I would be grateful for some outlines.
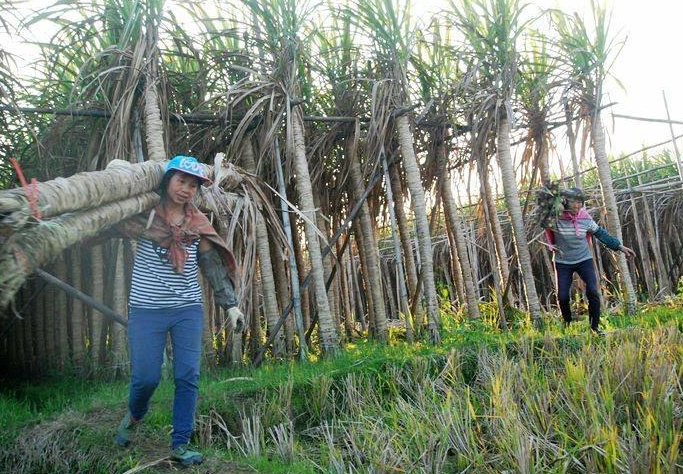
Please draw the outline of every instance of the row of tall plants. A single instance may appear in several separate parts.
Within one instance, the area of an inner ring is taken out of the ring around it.
[[[452,0],[436,13],[415,15],[413,2],[372,0],[319,3],[284,0],[217,2],[81,0],[49,4],[25,16],[21,1],[4,2],[2,27],[40,50],[32,74],[13,74],[19,59],[3,48],[0,65],[3,186],[17,185],[8,158],[16,157],[26,175],[45,181],[79,172],[103,170],[112,160],[160,161],[177,154],[191,154],[210,164],[218,152],[272,189],[270,211],[281,211],[283,229],[276,231],[266,225],[262,212],[226,212],[235,222],[221,222],[247,272],[243,281],[242,304],[251,321],[244,340],[220,343],[222,350],[258,359],[267,347],[276,359],[297,353],[304,359],[310,346],[316,353],[333,354],[360,328],[379,341],[387,341],[392,320],[401,320],[408,338],[440,342],[444,302],[475,319],[482,303],[495,302],[500,326],[505,327],[511,310],[519,310],[540,328],[552,303],[533,264],[535,244],[529,192],[569,168],[577,184],[582,168],[596,166],[598,211],[611,231],[621,238],[622,223],[605,145],[601,115],[607,78],[622,42],[609,23],[609,11],[594,1],[590,18],[558,10],[542,10],[518,0]],[[86,250],[74,260],[61,255],[63,279],[75,270],[84,283],[103,286],[103,271],[123,255],[107,247],[95,261]],[[618,255],[610,275],[617,279],[624,311],[634,312],[637,294],[624,256]],[[100,347],[99,359],[109,359],[111,325],[84,331],[87,348]],[[390,224],[393,266],[380,257],[379,227]],[[229,336],[218,312],[208,325],[213,345]],[[28,286],[20,306],[46,312],[33,302],[36,286]],[[569,157],[553,154],[566,140],[553,132],[559,125],[567,132]],[[438,260],[437,229],[447,236],[447,258]],[[119,286],[125,283],[125,265],[121,263],[107,281]],[[29,323],[11,324],[31,344]],[[49,317],[42,313],[41,331],[53,332]],[[64,345],[74,338],[73,329],[59,332]],[[473,218],[484,239],[475,239]],[[445,281],[450,283],[446,293],[436,291]],[[502,213],[495,199],[503,195]],[[80,194],[76,186],[63,192]],[[118,304],[125,311],[125,295]]]

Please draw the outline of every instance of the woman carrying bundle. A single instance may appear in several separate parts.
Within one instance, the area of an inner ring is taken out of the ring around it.
[[[128,338],[132,370],[127,413],[117,428],[115,442],[125,447],[131,442],[131,432],[148,411],[150,399],[159,383],[167,334],[170,334],[173,354],[173,367],[175,388],[172,414],[171,457],[185,465],[202,463],[203,454],[189,448],[197,403],[203,327],[202,291],[197,279],[200,267],[213,288],[215,301],[225,309],[235,330],[240,331],[245,320],[237,305],[234,286],[236,270],[235,259],[226,244],[218,235],[209,221],[191,202],[202,185],[209,181],[204,166],[193,157],[177,156],[169,162],[160,186],[161,201],[153,210],[123,222],[117,227],[124,235],[137,239],[138,243],[135,257],[129,300]]]
[[[570,291],[574,273],[578,274],[585,284],[590,326],[591,331],[598,335],[605,335],[599,327],[599,322],[601,309],[598,282],[590,246],[591,236],[595,237],[611,250],[623,252],[628,258],[636,255],[633,250],[623,245],[619,240],[597,224],[588,213],[584,206],[586,198],[582,190],[575,187],[561,192],[564,209],[550,227],[545,228],[546,239],[553,254],[556,274],[558,302],[565,326],[569,325],[572,321]]]

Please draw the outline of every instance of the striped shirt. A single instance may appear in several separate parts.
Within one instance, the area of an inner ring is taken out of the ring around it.
[[[129,301],[129,306],[137,308],[158,308],[179,307],[194,304],[202,304],[202,292],[198,280],[198,270],[197,255],[199,240],[194,241],[188,249],[188,254],[184,273],[180,274],[175,272],[167,257],[167,250],[151,240],[144,238],[139,238],[134,263]]]
[[[593,258],[589,244],[589,234],[593,234],[600,229],[598,225],[588,213],[583,209],[575,216],[570,216],[569,213],[564,213],[562,217],[556,220],[556,224],[552,230],[554,235],[554,243],[557,250],[554,257],[555,262],[566,264],[574,264]]]

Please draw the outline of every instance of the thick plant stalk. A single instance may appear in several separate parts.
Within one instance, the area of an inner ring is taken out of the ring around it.
[[[140,41],[137,45],[145,47],[145,55],[147,60],[145,84],[145,95],[144,93],[145,107],[144,118],[146,130],[145,136],[148,154],[150,161],[162,161],[167,159],[167,155],[164,138],[164,125],[162,120],[161,111],[157,89],[159,78],[157,63],[159,59],[159,51],[157,46],[158,36],[158,24],[150,20],[146,26],[146,36],[144,42]]]
[[[280,311],[278,307],[273,269],[271,258],[267,227],[262,215],[258,212],[255,217],[255,236],[261,280],[264,316],[271,332],[276,325],[279,318]],[[242,159],[248,172],[256,173],[256,168],[253,146],[250,140],[245,140],[242,149]],[[272,348],[273,354],[277,359],[286,356],[285,346],[284,331],[274,339]]]
[[[153,81],[148,80],[145,90],[145,120],[146,132],[145,137],[147,145],[148,156],[150,161],[159,162],[167,159],[164,143],[164,132],[155,84]]]
[[[464,288],[467,310],[470,317],[478,319],[480,315],[477,296],[473,280],[471,269],[471,265],[464,236],[462,220],[458,214],[457,207],[452,191],[447,170],[447,153],[443,140],[436,150],[437,155],[438,171],[442,199],[445,213],[447,217],[447,222],[451,228],[451,232],[456,245],[452,253],[453,260],[458,262],[457,268],[460,272]]]
[[[654,296],[656,295],[655,284],[655,278],[653,272],[653,264],[648,251],[645,237],[642,231],[643,225],[641,222],[641,216],[633,191],[629,191],[629,200],[631,207],[633,210],[632,214],[634,223],[633,227],[635,232],[635,239],[637,243],[639,256],[642,260],[643,277],[649,295]],[[632,187],[630,181],[627,177],[626,184],[629,189]],[[640,200],[644,200],[642,195]],[[645,216],[644,212],[642,215]]]
[[[398,235],[397,234],[397,225],[396,208],[394,200],[389,171],[385,156],[383,153],[381,157],[386,190],[392,233],[392,241],[397,270],[396,269],[397,277],[399,306],[405,318],[406,334],[406,340],[412,343],[414,339],[413,317],[410,313],[408,294],[408,290],[404,276],[408,273],[404,270],[403,259]],[[417,282],[414,287],[417,288]]]
[[[361,251],[364,258],[365,268],[363,268],[363,277],[366,281],[371,298],[370,315],[370,319],[374,321],[374,337],[378,340],[386,342],[388,337],[387,318],[383,297],[381,271],[379,265],[378,244],[367,201],[363,201],[359,211],[360,228],[363,234]],[[349,160],[349,183],[354,200],[358,202],[362,198],[364,189],[363,179],[357,153],[357,135],[355,134],[348,138],[345,143],[347,156]]]
[[[611,231],[619,240],[623,241],[621,226],[616,200],[613,187],[610,166],[605,150],[605,137],[599,110],[597,110],[593,113],[591,122],[592,142],[598,174],[606,212],[607,220]],[[617,261],[618,265],[625,298],[625,313],[631,315],[635,313],[637,300],[625,254],[619,252],[617,255]]]
[[[296,234],[292,232],[292,227],[287,205],[285,201],[287,195],[281,158],[279,152],[279,141],[275,139],[274,157],[278,183],[278,187],[280,194],[280,202],[283,226],[286,234],[289,248],[289,256],[291,289],[294,317],[296,323],[300,346],[299,353],[300,360],[305,360],[308,353],[308,349],[305,334],[309,320],[305,319],[305,314],[302,307],[304,302],[307,302],[307,298],[305,299],[300,288],[300,281],[298,268],[305,268],[298,263],[297,256],[301,253],[294,250],[298,247],[294,239]]]
[[[315,206],[313,198],[312,185],[306,155],[303,120],[303,116],[299,107],[294,107],[290,110],[292,114],[290,135],[292,141],[287,146],[293,155],[292,159],[296,176],[296,186],[299,194],[301,210],[307,219],[304,226],[310,261],[313,284],[313,295],[315,299],[318,315],[321,344],[324,352],[329,355],[335,355],[339,350],[339,340],[330,309],[325,283],[325,279],[321,248],[315,216]]]
[[[416,295],[419,291],[416,263],[407,216],[406,216],[403,203],[401,197],[405,195],[402,187],[398,168],[397,164],[389,165],[386,161],[386,156],[383,160],[388,168],[388,178],[386,178],[387,169],[385,172],[385,179],[388,181],[387,186],[391,186],[391,192],[394,197],[393,202],[390,204],[394,215],[399,234],[400,242],[404,257],[405,271],[408,287],[408,297]]]
[[[504,245],[500,245],[500,227],[495,209],[490,203],[490,188],[488,185],[487,166],[483,161],[483,157],[478,156],[476,160],[480,178],[480,194],[482,198],[481,204],[485,221],[484,229],[486,238],[493,282],[493,292],[498,308],[501,327],[506,327],[505,303],[503,297],[503,290],[504,282],[506,281],[507,259],[506,254],[501,254],[501,247],[503,252],[505,251]],[[492,206],[495,212],[491,212]]]
[[[495,253],[491,254],[493,263],[499,276],[500,287],[496,287],[496,291],[502,295],[504,291],[503,289],[510,278],[510,273],[508,261],[508,256],[504,239],[504,235],[495,204],[488,176],[488,166],[483,156],[477,156],[477,167],[480,177],[480,194],[482,197],[482,204],[487,225],[485,226],[491,231],[490,236],[492,240]],[[509,306],[513,306],[513,300],[512,295],[508,291],[505,301]]]
[[[563,102],[567,131],[573,173],[575,185],[581,188],[582,186],[581,175],[579,163],[576,153],[576,138],[573,126],[572,110],[566,99]]]
[[[77,367],[81,367],[85,358],[85,353],[87,345],[87,321],[83,310],[84,304],[79,298],[68,297],[67,300],[67,311],[70,316],[68,320],[70,324],[70,340],[72,341],[70,349],[72,354],[71,359],[72,363]],[[74,247],[65,252],[67,263],[67,275],[65,281],[69,281],[73,287],[82,288],[81,267],[81,248]]]
[[[59,177],[49,181],[37,184],[37,204],[44,219],[68,212],[98,207],[111,202],[120,200],[156,189],[160,182],[164,172],[164,164],[156,162],[146,162],[138,164],[130,164],[121,161],[121,165],[115,164],[102,171],[77,173],[67,178]],[[8,190],[0,191],[0,214],[11,214],[0,223],[3,227],[14,212],[28,213],[27,197],[23,188],[15,188]]]
[[[642,215],[645,224],[647,240],[650,242],[655,261],[655,271],[657,278],[658,292],[658,296],[667,297],[671,295],[671,290],[670,281],[666,273],[666,268],[658,242],[657,235],[652,220],[652,215],[649,203],[649,199],[646,195],[642,195],[642,202],[644,210]],[[637,177],[638,185],[642,185],[642,179],[640,175]]]
[[[421,273],[427,309],[429,334],[431,342],[437,344],[441,339],[441,321],[434,277],[433,262],[433,251],[425,202],[425,196],[419,169],[413,146],[413,134],[411,133],[407,114],[395,118],[395,124],[402,155],[404,168],[411,197],[411,206],[415,216],[418,240],[419,254],[421,258]]]
[[[155,193],[146,193],[120,201],[107,204],[96,209],[90,209],[74,213],[65,214],[50,220],[40,221],[37,225],[12,235],[5,244],[0,255],[0,266],[3,270],[0,276],[0,308],[5,308],[28,276],[70,246],[88,238],[94,237],[122,220],[152,208],[158,202],[159,196]]]
[[[507,208],[512,226],[514,243],[523,280],[527,305],[533,322],[537,324],[541,324],[541,310],[534,279],[531,262],[531,257],[526,236],[527,235],[521,211],[521,207],[510,149],[510,133],[509,122],[505,112],[501,112],[498,123],[497,136],[497,154],[498,164],[500,168],[505,197],[507,202]]]

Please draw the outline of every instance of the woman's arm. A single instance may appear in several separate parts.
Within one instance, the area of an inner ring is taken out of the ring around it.
[[[200,269],[211,285],[214,292],[214,298],[217,303],[226,310],[237,305],[238,303],[235,292],[234,284],[228,273],[223,260],[213,244],[207,239],[200,239],[198,261]]]
[[[203,253],[208,252],[213,248],[213,244],[207,239],[200,239],[199,245],[198,249],[200,253]]]
[[[244,326],[244,316],[239,308],[235,290],[234,283],[230,277],[224,261],[210,240],[206,239],[200,239],[198,260],[200,269],[209,282],[213,290],[214,296],[214,301],[220,306],[226,310],[232,324],[234,331],[238,332],[242,330]]]
[[[548,245],[548,249],[552,252],[556,252],[555,240],[554,231],[550,228],[545,228],[545,238]]]
[[[598,229],[592,234],[606,246],[612,250],[616,251],[620,251],[624,253],[627,257],[635,256],[635,252],[631,249],[623,245],[621,241],[617,238],[608,233],[607,230],[602,227],[598,227]]]

